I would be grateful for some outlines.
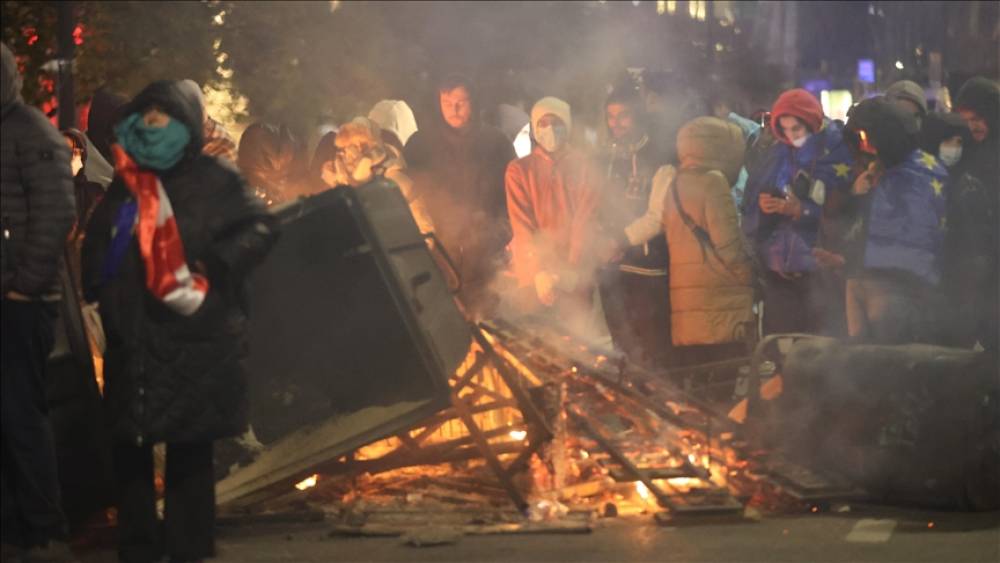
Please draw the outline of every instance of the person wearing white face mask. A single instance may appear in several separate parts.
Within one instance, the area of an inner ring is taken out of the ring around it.
[[[767,334],[793,332],[839,333],[844,325],[842,307],[834,304],[842,298],[841,284],[836,280],[828,280],[817,275],[818,262],[812,251],[821,245],[825,248],[837,248],[837,240],[820,240],[820,225],[836,218],[836,202],[849,190],[852,170],[850,153],[842,138],[842,123],[825,118],[820,101],[804,89],[793,89],[782,93],[772,107],[770,125],[775,140],[762,157],[750,164],[742,207],[742,228],[748,239],[755,243],[765,282],[764,295],[763,332]]]
[[[565,101],[547,96],[536,103],[531,112],[531,127],[535,146],[529,155],[511,162],[507,167],[505,180],[508,211],[513,234],[511,244],[513,268],[519,287],[532,296],[526,305],[530,308],[541,306],[555,309],[561,317],[589,312],[593,289],[592,275],[594,266],[587,251],[596,233],[594,214],[597,204],[597,176],[585,155],[568,144],[572,123],[570,107]]]
[[[960,162],[963,152],[963,147],[971,142],[971,133],[965,120],[958,114],[931,113],[924,117],[923,124],[918,139],[920,148],[938,158],[941,163],[951,170]]]

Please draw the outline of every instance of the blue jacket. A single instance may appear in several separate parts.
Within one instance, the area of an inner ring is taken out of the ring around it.
[[[865,269],[895,269],[908,271],[933,284],[937,284],[940,277],[939,261],[945,230],[945,187],[948,175],[946,169],[931,155],[917,148],[904,162],[886,171],[872,190],[872,199],[867,221],[867,236],[865,241],[863,263]]]
[[[813,179],[821,181],[826,191],[850,189],[851,178],[851,156],[847,145],[842,136],[842,123],[828,120],[822,129],[807,140],[803,147],[798,149],[782,142],[775,142],[759,165],[749,172],[742,208],[742,228],[748,238],[754,241],[763,266],[768,270],[783,273],[800,273],[814,271],[817,266],[811,251],[817,242],[822,206],[811,199],[802,199],[802,216],[797,219],[779,215],[764,215],[760,209],[758,202],[760,194],[777,192],[788,194],[791,189],[790,185],[799,171],[809,173]]]
[[[751,138],[759,134],[760,130],[762,129],[761,125],[754,121],[743,117],[731,111],[726,118],[740,127],[744,135],[744,139],[750,142]],[[746,184],[748,177],[748,173],[745,167],[741,167],[737,181],[732,187],[731,192],[737,209],[741,208]]]

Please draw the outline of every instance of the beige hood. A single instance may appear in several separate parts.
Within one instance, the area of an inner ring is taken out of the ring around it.
[[[677,146],[679,161],[682,169],[720,170],[731,184],[735,184],[744,159],[745,143],[741,129],[735,124],[725,120],[713,117],[699,117],[685,124],[678,133]]]

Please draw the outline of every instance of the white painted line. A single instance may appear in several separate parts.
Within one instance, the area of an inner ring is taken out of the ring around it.
[[[854,526],[850,532],[845,538],[846,542],[857,543],[884,543],[889,540],[897,524],[897,520],[885,519],[860,519]]]

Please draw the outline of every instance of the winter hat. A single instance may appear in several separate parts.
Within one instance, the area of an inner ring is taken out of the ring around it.
[[[923,118],[918,140],[919,147],[926,152],[937,155],[942,141],[960,135],[964,144],[971,142],[971,135],[967,123],[958,113],[931,113]]]
[[[994,81],[984,77],[974,77],[966,82],[959,91],[955,105],[956,111],[964,109],[972,111],[985,120],[989,129],[989,138],[996,138],[1000,124],[1000,86]]]
[[[369,111],[368,118],[377,124],[380,128],[394,133],[401,143],[405,145],[410,136],[418,130],[413,111],[405,101],[397,100],[381,100]]]
[[[571,110],[569,104],[564,101],[554,97],[549,96],[541,99],[533,105],[531,112],[531,125],[533,130],[537,130],[539,122],[544,115],[551,114],[561,119],[566,126],[568,132],[572,130]]]
[[[845,137],[855,150],[860,150],[862,135],[878,153],[878,159],[888,168],[903,162],[910,153],[917,148],[917,124],[915,116],[883,97],[875,97],[861,102],[849,110],[845,132]]]
[[[819,100],[805,89],[792,89],[782,93],[774,104],[771,113],[771,125],[774,136],[785,143],[790,144],[781,130],[779,122],[781,116],[793,116],[802,120],[813,134],[819,131],[823,124],[824,114]]]
[[[894,83],[886,90],[885,96],[889,101],[906,100],[916,104],[920,110],[920,115],[926,115],[928,111],[927,104],[923,88],[915,82],[908,80],[902,80]]]

